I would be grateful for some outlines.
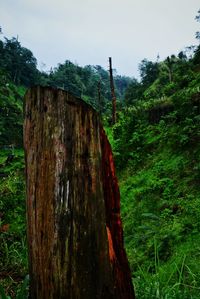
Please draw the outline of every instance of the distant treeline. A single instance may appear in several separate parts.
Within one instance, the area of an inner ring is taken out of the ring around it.
[[[99,96],[98,89],[100,92],[101,102],[104,103],[110,99],[109,72],[98,65],[94,66],[88,65],[84,67],[80,67],[79,65],[75,64],[68,60],[54,68],[51,68],[50,72],[39,71],[37,67],[37,60],[31,51],[21,45],[17,38],[13,38],[9,39],[4,36],[4,40],[0,40],[0,76],[1,80],[9,80],[16,85],[21,85],[27,87],[38,84],[61,88],[66,90],[80,97],[94,105],[98,106]],[[123,99],[126,88],[132,82],[131,78],[125,76],[115,75],[114,78],[117,96],[119,99]]]

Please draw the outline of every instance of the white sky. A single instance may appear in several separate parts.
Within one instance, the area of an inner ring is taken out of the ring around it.
[[[44,62],[46,65],[46,70],[57,65],[57,63],[62,63],[66,60],[70,60],[81,65],[100,65],[107,69],[108,65],[108,57],[112,55],[113,63],[113,67],[117,69],[118,74],[138,77],[138,65],[143,58],[155,61],[158,54],[162,60],[172,54],[178,54],[183,48],[198,43],[195,39],[195,32],[200,30],[200,23],[195,22],[195,16],[200,8],[200,4],[199,0],[90,0],[0,0],[0,25],[6,37],[19,36],[19,40],[22,45],[30,49],[38,61],[38,67],[41,68]]]

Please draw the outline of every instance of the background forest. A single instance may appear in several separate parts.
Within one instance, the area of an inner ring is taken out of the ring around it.
[[[154,62],[143,59],[139,66],[141,80],[115,74],[114,79],[117,98],[117,123],[112,126],[111,100],[108,71],[98,65],[81,67],[67,60],[47,73],[37,70],[37,60],[29,49],[23,47],[17,38],[8,39],[4,37],[0,42],[0,285],[1,298],[26,298],[28,281],[25,212],[25,191],[23,137],[22,129],[23,119],[23,97],[28,87],[36,84],[61,88],[69,91],[93,106],[100,114],[114,153],[121,194],[121,210],[123,222],[125,244],[129,259],[137,298],[166,298],[200,298],[200,171],[200,46],[188,47],[178,54]]]

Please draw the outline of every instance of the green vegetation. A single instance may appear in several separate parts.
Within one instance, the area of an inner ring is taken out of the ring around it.
[[[141,81],[129,86],[126,96],[128,107],[119,113],[118,122],[113,128],[108,130],[114,153],[119,177],[121,193],[121,207],[124,226],[126,247],[133,275],[137,298],[199,298],[200,284],[199,263],[200,243],[200,189],[199,185],[200,175],[200,148],[199,144],[200,138],[200,87],[199,65],[196,59],[197,51],[192,58],[181,58],[173,56],[173,69],[172,76],[166,76],[165,83],[161,83],[164,77],[163,66],[167,61],[156,63],[157,75],[147,82],[147,76],[152,76],[148,69]],[[134,99],[130,91],[142,90],[145,84],[145,88],[139,99]],[[183,75],[181,69],[185,70]]]
[[[36,67],[36,61],[30,51],[22,47],[16,39],[6,40],[0,43],[0,53],[4,53],[0,62],[0,211],[0,297],[24,299],[27,295],[28,275],[25,223],[24,163],[22,145],[22,99],[27,87],[33,84],[40,84],[63,88],[81,97],[102,112],[103,119],[114,153],[121,193],[121,210],[123,221],[125,243],[133,276],[137,299],[153,298],[166,299],[198,299],[200,290],[200,221],[200,72],[200,45],[193,50],[187,48],[176,56],[172,55],[163,61],[152,62],[145,59],[140,64],[141,81],[125,77],[115,76],[118,100],[118,122],[110,128],[111,109],[108,72],[99,66],[87,66],[83,68],[68,61],[54,69],[49,74],[39,72]],[[21,52],[17,67],[12,66],[12,57],[16,57]],[[99,81],[101,86],[101,103],[98,98],[98,87]],[[23,64],[23,72],[13,72],[13,68],[20,69]],[[27,62],[23,58],[26,52],[28,56]],[[26,76],[26,69],[32,75]]]
[[[125,234],[125,241],[138,298],[199,298],[200,277],[199,272],[199,252],[200,246],[199,229],[200,208],[199,171],[199,147],[198,140],[200,136],[199,123],[199,116],[192,112],[185,115],[185,119],[179,122],[174,112],[164,117],[156,124],[149,124],[145,117],[142,122],[140,117],[133,126],[132,120],[138,116],[132,110],[132,118],[126,116],[126,120],[121,127],[124,133],[119,135],[119,125],[113,128],[113,133],[118,129],[118,137],[127,134],[127,128],[132,128],[131,138],[125,141],[116,139],[113,142],[119,173],[122,202],[122,212]],[[191,111],[193,105],[191,102]]]
[[[7,148],[0,150],[0,174],[1,178],[0,183],[0,270],[0,278],[2,286],[9,290],[9,294],[11,295],[17,292],[20,285],[27,273],[27,252],[26,239],[25,216],[25,193],[24,170],[24,154],[22,149],[15,150]]]

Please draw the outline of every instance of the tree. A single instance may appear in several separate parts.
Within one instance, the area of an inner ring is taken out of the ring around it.
[[[164,61],[165,63],[166,68],[168,72],[169,82],[172,83],[173,79],[173,70],[176,65],[177,61],[177,59],[175,55],[171,55],[171,57],[168,56],[166,60]]]
[[[121,100],[123,100],[125,95],[125,92],[127,88],[132,81],[130,77],[117,75],[115,76],[114,77],[114,82],[116,87],[117,97],[121,98]]]
[[[37,69],[37,61],[30,50],[21,46],[20,42],[16,38],[8,39],[6,37],[4,42],[1,41],[0,48],[1,59],[0,60],[0,68],[4,70],[8,74],[10,78],[15,84],[20,85],[30,86],[36,84],[38,79],[39,73]]]
[[[115,90],[114,83],[113,74],[112,63],[112,59],[113,58],[109,57],[109,64],[110,80],[110,85],[112,100],[112,123],[115,124],[116,122],[116,99]]]
[[[146,88],[152,84],[157,78],[159,73],[159,67],[157,62],[148,61],[147,59],[143,59],[139,65],[139,69],[141,78],[141,82],[145,88]]]
[[[198,13],[196,17],[195,18],[197,22],[200,22],[200,10],[198,10]],[[200,31],[196,32],[196,37],[199,41],[200,39],[200,32],[198,32]]]
[[[137,101],[142,98],[143,92],[144,90],[142,84],[138,82],[138,80],[134,78],[127,88],[125,94],[125,103],[128,105],[134,104]]]
[[[195,64],[199,65],[200,63],[200,44],[199,44],[196,49],[195,51],[193,60],[194,64]],[[200,22],[200,11],[199,9],[197,16],[194,18],[198,21],[196,22]],[[200,31],[196,32],[196,37],[199,42],[200,40]]]

